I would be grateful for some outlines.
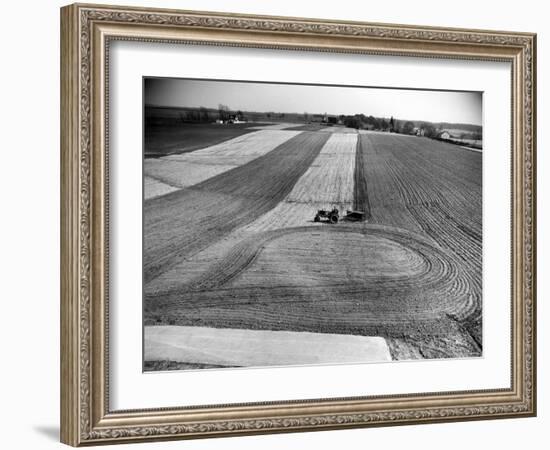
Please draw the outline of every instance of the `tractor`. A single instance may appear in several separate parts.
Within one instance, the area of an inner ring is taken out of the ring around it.
[[[331,210],[318,210],[317,213],[314,218],[314,222],[320,222],[321,220],[322,219],[328,221],[328,223],[330,223],[334,224],[338,223],[339,217],[339,211],[336,207]]]

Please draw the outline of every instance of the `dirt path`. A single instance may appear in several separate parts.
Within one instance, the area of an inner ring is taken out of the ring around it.
[[[235,229],[251,222],[277,205],[292,189],[294,185],[316,158],[329,136],[322,133],[303,132],[278,146],[270,152],[244,165],[228,171],[189,188],[146,201],[144,208],[144,284],[148,283],[179,262],[221,239]]]
[[[261,130],[280,130],[291,129],[295,129],[296,125],[295,123],[270,123],[272,124],[267,124],[255,126],[251,126],[250,129]],[[302,130],[300,131],[304,131],[306,130]]]

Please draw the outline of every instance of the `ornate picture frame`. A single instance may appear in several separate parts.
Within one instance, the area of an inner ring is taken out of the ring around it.
[[[529,33],[439,28],[235,14],[75,4],[61,8],[61,441],[73,446],[174,439],[320,430],[375,426],[534,416],[536,412],[536,122],[536,35]],[[110,44],[115,41],[203,44],[213,46],[453,59],[472,61],[503,61],[511,64],[511,144],[512,165],[511,182],[511,344],[509,388],[372,396],[320,399],[246,403],[219,405],[113,411],[109,401],[109,195],[109,151],[108,69]]]

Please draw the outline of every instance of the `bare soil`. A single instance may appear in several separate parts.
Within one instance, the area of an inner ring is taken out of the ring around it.
[[[148,199],[165,194],[169,192],[191,186],[251,161],[271,151],[287,140],[297,135],[298,131],[263,130],[248,133],[202,149],[177,155],[171,155],[155,158],[149,158],[144,161],[144,172],[145,176],[144,197]]]
[[[172,125],[166,126],[147,126],[144,136],[144,153],[146,158],[157,157],[173,154],[179,154],[193,151],[198,149],[217,144],[250,132],[256,131],[253,127],[260,124],[254,123],[232,124],[191,123],[181,123],[176,126]]]
[[[272,151],[244,165],[228,171],[189,188],[145,201],[144,209],[144,279],[145,285],[183,259],[187,258],[226,236],[233,230],[250,223],[276,206],[291,190],[319,153],[329,135],[322,133],[312,133],[304,132],[285,142]]]
[[[295,130],[306,131],[319,131],[326,128],[326,125],[320,124],[300,124],[302,125],[297,125],[291,128],[291,129]]]
[[[390,337],[404,342],[400,347],[409,348],[412,341],[424,348],[429,341],[441,353],[448,356],[470,356],[480,351],[470,339],[463,337],[464,331],[455,317],[471,314],[473,307],[459,262],[451,259],[434,244],[418,235],[388,227],[351,225],[292,228],[259,233],[243,241],[207,270],[189,283],[156,296],[147,309],[148,324],[160,323],[167,314],[175,325],[187,325],[236,328],[299,331]],[[394,346],[394,358],[406,356],[399,347]],[[453,338],[461,345],[457,355],[457,346],[449,347]]]
[[[308,215],[325,200],[322,182],[332,182],[331,171],[320,170],[319,155],[331,132],[304,132],[262,157],[189,188],[145,203],[145,323],[352,334],[386,337],[393,359],[405,359],[480,356],[482,349],[482,304],[481,277],[482,259],[481,154],[425,138],[379,133],[360,133],[352,159],[355,172],[339,182],[349,184],[342,192],[352,192],[351,204],[367,213],[367,223],[313,224]],[[307,197],[289,200],[294,187],[307,184]],[[346,173],[350,163],[347,155],[337,157]],[[317,171],[319,180],[310,180],[308,168]]]

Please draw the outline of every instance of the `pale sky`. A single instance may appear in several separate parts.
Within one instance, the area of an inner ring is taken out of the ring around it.
[[[462,123],[482,125],[482,92],[456,92],[376,88],[283,84],[156,78],[145,79],[144,88],[145,103],[149,105],[217,108],[220,103],[228,106],[231,110],[296,113],[360,114],[399,119]]]

